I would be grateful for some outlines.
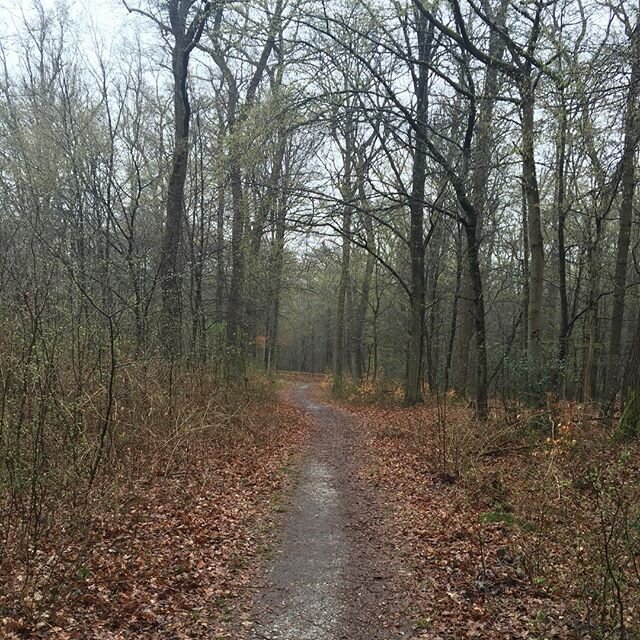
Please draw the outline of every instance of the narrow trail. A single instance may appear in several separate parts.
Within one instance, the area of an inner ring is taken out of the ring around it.
[[[364,454],[360,446],[356,418],[317,399],[316,387],[311,383],[295,383],[290,390],[288,399],[310,416],[313,427],[307,450],[302,458],[294,494],[284,518],[280,541],[267,576],[267,584],[259,590],[254,604],[253,626],[246,637],[250,640],[371,640],[410,637],[410,621],[404,613],[407,607],[402,594],[402,571],[394,550],[380,532],[380,510],[370,490],[357,474]]]

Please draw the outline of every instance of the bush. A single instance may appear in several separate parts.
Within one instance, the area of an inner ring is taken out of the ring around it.
[[[20,359],[12,352],[0,354],[10,366],[0,369],[0,386],[6,399],[0,433],[0,603],[16,590],[16,579],[25,602],[36,594],[50,593],[51,597],[61,597],[57,585],[70,583],[60,572],[75,566],[81,573],[90,523],[96,509],[109,509],[118,490],[155,477],[165,477],[187,468],[203,449],[225,457],[236,446],[257,447],[270,439],[270,426],[256,420],[255,405],[270,401],[274,386],[265,376],[249,376],[234,384],[220,382],[206,365],[193,366],[132,359],[120,353],[119,360],[128,364],[119,367],[111,384],[104,368],[91,370],[78,385],[64,354],[41,349],[29,357]]]
[[[626,405],[619,422],[616,434],[619,439],[626,440],[638,439],[640,436],[640,392],[636,390],[632,394]]]
[[[554,350],[546,349],[542,367],[536,372],[526,353],[520,354],[512,354],[505,358],[503,366],[502,376],[503,380],[501,394],[506,398],[516,398],[533,405],[541,405],[548,390],[554,387],[554,380],[563,368],[563,363],[558,358]]]

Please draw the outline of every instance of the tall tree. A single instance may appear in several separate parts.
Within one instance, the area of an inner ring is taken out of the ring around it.
[[[257,58],[250,57],[253,68],[249,76],[244,96],[241,93],[241,84],[228,58],[230,48],[224,39],[223,24],[225,9],[229,11],[232,9],[221,2],[216,8],[211,36],[212,44],[203,48],[208,52],[219,69],[227,88],[228,100],[226,107],[227,117],[227,125],[230,147],[228,154],[229,176],[231,195],[232,221],[231,252],[231,272],[226,319],[226,335],[228,344],[240,347],[244,310],[245,260],[245,234],[247,222],[247,215],[243,181],[243,153],[241,141],[242,127],[247,120],[258,98],[258,92],[282,26],[281,22],[284,5],[283,0],[276,0],[273,10],[268,13],[264,43],[257,53]]]
[[[485,70],[482,93],[478,107],[477,129],[470,160],[470,167],[472,190],[471,197],[478,215],[477,224],[477,236],[482,236],[482,226],[485,216],[488,197],[487,187],[491,173],[492,149],[494,136],[493,125],[495,105],[497,101],[500,81],[499,71],[495,65],[488,65]],[[454,365],[451,378],[452,386],[463,394],[467,388],[472,337],[474,329],[473,290],[470,273],[465,263],[462,272],[458,314],[459,321],[456,332]],[[493,59],[501,61],[504,55],[505,43],[498,30],[491,30],[489,37],[488,55]],[[495,16],[496,25],[503,28],[505,23],[508,4],[508,0],[501,0]]]
[[[606,378],[606,390],[608,399],[620,389],[622,365],[620,360],[622,331],[624,318],[628,265],[628,259],[631,235],[636,168],[636,152],[640,130],[640,17],[633,25],[626,14],[622,14],[626,33],[629,39],[630,75],[625,107],[623,155],[620,176],[621,189],[620,218],[617,242],[614,282],[614,290],[610,332],[610,339]]]
[[[162,34],[170,36],[171,68],[173,77],[174,135],[172,162],[167,189],[165,225],[160,256],[159,274],[162,290],[162,313],[160,323],[160,338],[165,349],[172,357],[181,353],[182,324],[181,319],[181,282],[179,256],[184,214],[184,195],[189,156],[189,133],[191,110],[188,92],[189,60],[192,52],[199,42],[212,9],[212,4],[206,0],[169,0],[145,10],[137,7],[131,7],[123,0],[128,10],[145,16],[153,21],[160,29]]]

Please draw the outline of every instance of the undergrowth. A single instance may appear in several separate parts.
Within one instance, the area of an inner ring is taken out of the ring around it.
[[[543,409],[535,410],[523,406],[495,407],[487,424],[475,421],[472,409],[452,394],[427,398],[424,406],[413,408],[391,407],[386,398],[376,406],[370,388],[351,394],[350,405],[366,418],[374,437],[380,468],[391,466],[385,477],[390,494],[399,492],[397,510],[399,527],[410,502],[419,515],[421,500],[436,502],[445,496],[457,507],[440,504],[440,513],[448,507],[449,526],[475,546],[476,569],[481,577],[467,585],[469,601],[481,596],[486,608],[486,576],[512,572],[512,580],[526,579],[532,602],[543,596],[553,614],[528,611],[523,603],[521,614],[531,629],[537,615],[547,616],[547,622],[538,629],[539,637],[640,638],[640,444],[623,439],[588,406],[548,401]],[[422,535],[437,536],[450,531],[439,529],[425,509],[422,516],[430,533],[420,534],[413,550],[423,548]],[[479,631],[473,637],[495,637],[496,627],[491,631]],[[463,514],[456,530],[452,524],[459,509]],[[406,492],[401,489],[404,482],[410,487]],[[470,525],[475,533],[466,534]],[[423,493],[436,494],[427,499]]]
[[[268,465],[278,468],[279,462],[270,462],[271,450],[281,446],[285,430],[292,434],[300,417],[289,420],[275,401],[274,383],[265,376],[253,375],[234,384],[220,384],[205,367],[167,367],[159,364],[131,363],[118,369],[112,386],[108,420],[105,424],[105,385],[94,378],[78,392],[72,381],[56,372],[55,379],[43,380],[48,372],[39,370],[24,374],[28,384],[17,385],[7,376],[4,381],[5,404],[0,443],[0,632],[34,633],[55,627],[48,616],[57,608],[70,607],[84,592],[103,562],[98,551],[109,557],[109,532],[121,521],[130,521],[135,545],[137,514],[147,511],[152,522],[155,509],[164,502],[179,504],[178,518],[198,507],[192,501],[208,496],[215,510],[229,500],[252,505],[250,509],[232,516],[237,536],[247,535],[239,529],[243,517],[258,507],[261,483],[275,483]],[[140,548],[141,555],[155,550]]]

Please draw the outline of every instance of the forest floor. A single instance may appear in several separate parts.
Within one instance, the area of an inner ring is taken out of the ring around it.
[[[561,439],[541,439],[525,447],[522,433],[500,427],[505,420],[478,427],[463,404],[450,407],[446,416],[433,405],[411,408],[353,397],[341,403],[331,398],[327,381],[299,378],[283,382],[280,398],[253,406],[253,437],[222,448],[195,442],[169,469],[156,464],[135,481],[96,495],[81,548],[74,549],[72,538],[54,530],[28,568],[38,579],[4,563],[0,599],[0,637],[72,640],[171,639],[188,638],[246,640],[381,640],[405,637],[428,640],[593,638],[602,637],[589,620],[622,620],[631,635],[638,626],[638,590],[633,588],[638,549],[630,538],[633,513],[638,497],[638,447],[615,452],[609,440],[599,443],[585,430],[581,437],[563,422]],[[603,532],[606,549],[599,548],[599,529]],[[611,597],[615,586],[624,602]],[[63,555],[60,540],[69,540]]]
[[[80,508],[67,501],[48,515],[36,549],[31,544],[25,551],[0,543],[0,639],[51,638],[56,640],[191,639],[229,638],[237,640],[245,628],[242,624],[257,583],[262,562],[274,540],[284,496],[309,426],[304,413],[270,395],[247,401],[239,399],[228,418],[221,403],[213,420],[228,419],[230,425],[207,431],[198,424],[173,434],[156,433],[148,445],[132,444],[129,460],[105,474]]]
[[[426,640],[571,639],[635,637],[640,629],[638,558],[640,550],[638,446],[616,444],[601,426],[594,427],[583,407],[554,407],[552,413],[517,415],[512,423],[497,413],[488,424],[477,424],[468,405],[459,401],[443,408],[432,400],[419,407],[405,408],[398,403],[364,402],[357,395],[340,403],[331,398],[327,382],[292,384],[286,399],[309,416],[310,433],[284,517],[279,542],[246,623],[248,640],[317,640],[419,638]],[[544,436],[550,422],[551,437]]]

